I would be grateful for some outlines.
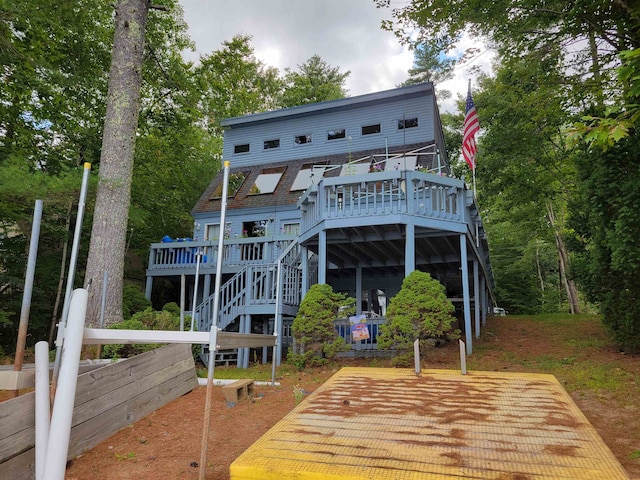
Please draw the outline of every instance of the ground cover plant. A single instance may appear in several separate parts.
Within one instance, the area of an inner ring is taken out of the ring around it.
[[[547,315],[541,316],[490,317],[479,338],[473,341],[473,354],[466,359],[468,370],[509,371],[548,373],[555,375],[583,412],[632,478],[640,478],[640,355],[621,353],[608,335],[599,317],[586,315]],[[198,478],[198,468],[191,465],[199,459],[205,388],[198,388],[103,442],[70,463],[65,478],[79,480],[94,478],[115,480],[144,477],[151,471],[160,478]],[[390,359],[375,358],[356,360],[337,360],[326,365],[299,371],[292,365],[283,365],[277,372],[279,386],[256,385],[254,399],[230,405],[225,402],[220,389],[215,389],[208,457],[207,478],[227,479],[229,464],[293,408],[301,397],[315,390],[342,366],[390,367]],[[431,350],[422,359],[422,369],[459,369],[458,347],[456,342],[450,342],[441,347]],[[259,366],[244,370],[217,366],[215,373],[216,378],[254,377],[268,380],[271,366]]]

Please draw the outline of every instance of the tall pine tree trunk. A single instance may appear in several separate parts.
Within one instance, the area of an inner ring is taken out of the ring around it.
[[[139,114],[145,34],[149,5],[148,0],[119,0],[116,7],[115,27],[104,130],[99,170],[99,180],[85,280],[85,287],[90,284],[86,323],[96,325],[99,317],[102,291],[103,273],[108,272],[108,283],[105,314],[105,326],[122,320],[122,298],[125,248],[136,132]]]
[[[567,277],[568,263],[568,254],[560,233],[559,229],[556,224],[556,219],[552,204],[549,202],[547,205],[548,218],[554,233],[559,257],[559,265],[561,278],[565,287],[570,307],[570,311],[572,314],[576,314],[580,313],[580,309],[577,289],[574,281]]]

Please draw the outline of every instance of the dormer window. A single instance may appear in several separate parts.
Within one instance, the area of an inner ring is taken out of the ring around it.
[[[363,126],[361,132],[363,136],[366,135],[376,134],[381,132],[381,124],[377,123],[379,124],[375,124]]]
[[[250,144],[236,144],[238,145],[234,145],[234,154],[248,153],[250,150]]]
[[[263,149],[265,150],[269,149],[278,148],[280,147],[280,139],[272,139],[270,140],[265,140],[263,146],[264,144]]]
[[[346,130],[344,129],[335,129],[333,130],[329,130],[327,133],[327,140],[333,140],[342,139],[346,138]]]
[[[273,168],[264,168],[249,191],[249,195],[254,195],[265,194],[274,192],[286,168],[287,167],[277,167]]]
[[[419,118],[415,117],[414,118],[410,118],[402,119],[398,120],[398,130],[406,129],[410,128],[414,128],[418,127],[418,119]]]

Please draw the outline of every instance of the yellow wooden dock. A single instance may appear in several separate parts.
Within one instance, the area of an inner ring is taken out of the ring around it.
[[[563,479],[628,479],[626,472],[571,398],[552,375],[498,372],[471,372],[464,376],[457,370],[423,370],[419,377],[412,370],[367,368],[343,368],[306,399],[230,465],[231,480],[358,480],[365,479],[398,480],[421,479],[494,479],[498,480]]]

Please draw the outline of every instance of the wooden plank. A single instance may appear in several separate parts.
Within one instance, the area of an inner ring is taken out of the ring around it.
[[[220,331],[222,332],[218,332],[218,349],[229,349],[247,347],[252,348],[264,346],[275,346],[276,342],[276,338],[274,335],[256,334],[244,334]]]
[[[35,383],[35,372],[32,370],[25,370],[21,371],[0,371],[0,390],[16,390],[33,387]]]
[[[181,375],[186,372],[192,376],[194,380],[194,384],[197,382],[194,364],[192,357],[178,363],[167,366],[161,370],[152,373],[143,377],[138,378],[135,382],[112,390],[96,397],[75,407],[73,416],[72,425],[77,425],[85,421],[94,416],[100,415],[107,411],[114,405],[121,403],[126,403],[128,399],[133,398],[147,390],[152,389],[157,385],[163,383],[169,379]]]
[[[125,427],[143,418],[162,406],[191,391],[194,387],[194,376],[185,371],[182,375],[171,379],[117,405],[111,409],[76,426],[72,429],[69,448],[69,458],[73,458],[96,445]]]
[[[182,344],[170,345],[165,346],[108,366],[86,374],[79,377],[76,398],[76,407],[124,386],[134,383],[139,379],[151,374],[156,371],[186,359],[191,359],[193,369],[195,369],[190,346]]]
[[[30,448],[30,449],[0,464],[1,474],[1,478],[4,480],[33,480],[35,473],[35,448]]]
[[[29,393],[0,403],[0,463],[16,454],[33,446],[35,439],[35,392]]]

